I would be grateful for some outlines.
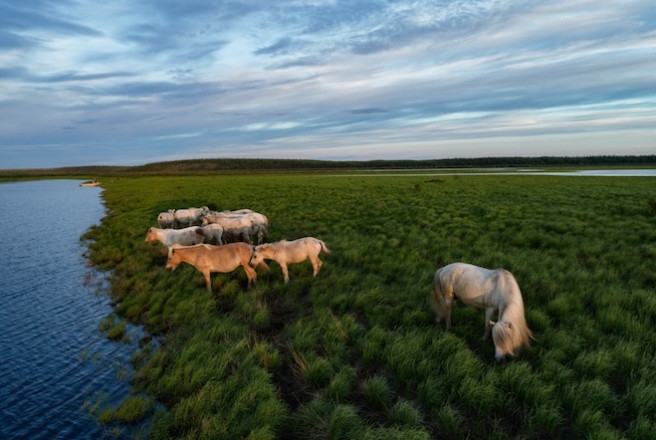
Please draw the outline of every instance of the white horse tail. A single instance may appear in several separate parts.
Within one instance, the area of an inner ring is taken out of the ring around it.
[[[442,281],[441,273],[443,269],[439,269],[436,273],[434,279],[433,293],[431,296],[431,307],[436,315],[436,320],[439,324],[444,318],[446,321],[447,329],[451,327],[450,319],[450,315],[452,303],[452,298],[447,296]]]
[[[331,252],[323,241],[319,240],[319,242],[321,246],[321,251],[326,254],[331,254]]]

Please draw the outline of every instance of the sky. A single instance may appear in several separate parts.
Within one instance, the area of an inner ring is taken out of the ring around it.
[[[90,165],[132,165],[193,158],[282,158],[336,160],[427,159],[511,156],[656,155],[656,10],[653,0],[437,0],[430,1],[362,0],[111,0],[0,0],[0,169],[43,168]]]

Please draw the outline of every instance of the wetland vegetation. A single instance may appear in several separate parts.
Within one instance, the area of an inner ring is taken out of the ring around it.
[[[95,408],[101,422],[120,426],[151,418],[143,438],[319,439],[546,438],[649,439],[656,430],[656,186],[653,178],[532,176],[412,176],[249,173],[239,174],[102,178],[107,216],[88,231],[91,260],[109,276],[115,312],[100,325],[110,338],[121,340],[127,322],[141,324],[147,333],[132,361],[135,368],[131,393],[120,406]],[[313,236],[325,241],[332,251],[315,279],[309,262],[290,266],[290,283],[284,284],[279,267],[273,262],[249,291],[244,270],[213,275],[213,294],[208,293],[201,273],[189,266],[167,273],[165,248],[143,242],[147,231],[162,210],[206,205],[216,210],[249,208],[269,216],[269,241]],[[455,303],[450,333],[435,323],[428,301],[436,268],[457,261],[511,270],[522,288],[527,320],[536,340],[513,361],[495,363],[493,342],[480,340],[485,312]]]

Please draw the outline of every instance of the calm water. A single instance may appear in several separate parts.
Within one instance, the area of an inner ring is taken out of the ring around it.
[[[544,171],[537,169],[493,168],[477,168],[456,170],[444,168],[439,169],[411,170],[397,170],[375,169],[345,174],[326,174],[321,176],[332,177],[359,177],[370,176],[375,177],[380,175],[401,177],[416,176],[441,176],[460,175],[464,176],[487,175],[537,175],[570,176],[637,177],[656,177],[656,169],[608,169],[586,170],[560,171]],[[401,173],[396,173],[399,171],[404,171]]]
[[[98,323],[111,312],[109,300],[98,284],[99,276],[86,266],[85,247],[79,238],[92,225],[98,223],[104,214],[99,188],[80,188],[76,180],[50,180],[0,184],[0,318],[0,439],[101,439],[104,430],[89,413],[88,406],[100,400],[107,403],[119,402],[128,394],[132,348],[129,344],[111,343],[98,330]]]

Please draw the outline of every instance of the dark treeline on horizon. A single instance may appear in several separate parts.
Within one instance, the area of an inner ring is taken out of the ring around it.
[[[185,160],[168,162],[159,162],[131,168],[132,170],[149,172],[156,171],[169,171],[178,170],[182,171],[259,170],[302,170],[379,169],[402,169],[447,168],[498,167],[574,165],[573,166],[656,164],[656,155],[649,156],[602,156],[556,157],[547,156],[539,157],[493,157],[414,160],[381,160],[359,161],[341,161],[286,159],[252,159],[246,158]]]
[[[42,169],[28,169],[0,170],[0,177],[22,177],[76,175],[120,175],[198,173],[253,171],[304,171],[376,169],[407,169],[446,168],[476,168],[573,166],[635,166],[656,164],[656,155],[633,156],[629,155],[601,155],[572,157],[560,156],[520,157],[492,157],[413,160],[331,161],[325,160],[277,159],[226,158],[212,159],[195,159],[152,163],[138,166],[83,166]]]

